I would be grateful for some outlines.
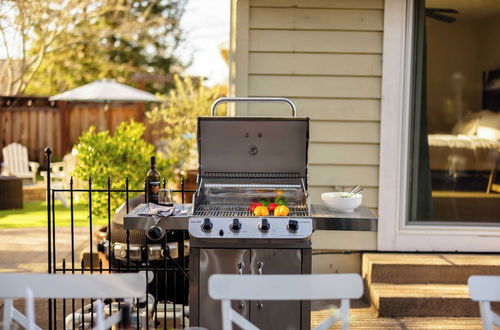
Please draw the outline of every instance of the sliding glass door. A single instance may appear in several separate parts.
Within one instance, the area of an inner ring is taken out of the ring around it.
[[[409,165],[407,209],[407,224],[450,225],[500,225],[500,0],[415,0],[413,11],[413,25],[411,75]]]

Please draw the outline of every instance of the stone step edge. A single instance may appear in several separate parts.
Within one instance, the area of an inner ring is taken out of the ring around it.
[[[369,271],[363,271],[362,274],[367,283],[407,284],[452,284],[457,285],[462,284],[466,284],[469,277],[473,275],[491,275],[500,276],[500,266],[486,265],[462,265],[458,266],[448,265],[427,265],[405,264],[377,264],[371,265]]]
[[[470,299],[468,287],[467,285],[445,284],[396,284],[374,283],[370,285],[370,293],[375,290],[379,296],[399,298],[465,298]]]
[[[469,266],[473,265],[478,266],[500,266],[500,255],[482,254],[430,254],[426,253],[422,254],[400,253],[363,253],[362,258],[363,266],[369,266],[368,263],[373,264],[395,264],[424,265],[438,265]]]
[[[414,285],[373,284],[369,288],[370,302],[378,317],[477,317],[479,314],[479,307],[477,303],[471,300],[468,294],[468,287],[465,285]],[[437,306],[433,309],[429,309],[428,305]],[[390,305],[401,307],[395,309]]]

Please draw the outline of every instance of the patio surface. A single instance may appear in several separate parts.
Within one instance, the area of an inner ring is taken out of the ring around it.
[[[34,272],[47,273],[47,228],[18,228],[14,229],[0,229],[0,272]],[[70,234],[69,228],[57,228],[56,237],[56,243],[57,259],[62,261],[62,258],[70,259],[71,255]],[[80,253],[87,245],[89,238],[88,227],[75,227],[74,233],[75,241],[75,258],[79,259]],[[48,310],[48,305],[46,300],[36,300],[35,304],[36,318],[37,324],[43,329],[48,328],[48,313],[44,312]],[[15,305],[20,311],[24,310],[23,301],[16,300]],[[0,315],[3,315],[3,301],[0,301]]]
[[[0,272],[38,272],[47,273],[47,228],[17,228],[15,229],[4,229],[0,230]],[[56,243],[57,259],[59,262],[64,258],[68,259],[71,255],[70,234],[70,228],[61,227],[56,229]],[[75,258],[79,259],[80,253],[89,241],[88,227],[75,227],[74,231],[75,243]]]
[[[46,228],[23,228],[21,229],[6,229],[0,230],[0,272],[47,272],[47,239]],[[351,312],[351,329],[464,329],[468,330],[481,329],[481,323],[479,318],[420,318],[416,317],[400,318],[377,318],[374,311],[367,304],[360,302],[353,302]],[[69,228],[57,228],[56,239],[57,258],[59,262],[63,258],[70,259]],[[76,227],[75,232],[75,256],[79,261],[80,252],[87,244],[89,238],[88,227]],[[312,326],[316,325],[332,314],[328,308],[312,312]],[[47,314],[37,312],[37,322],[43,328],[47,328]],[[47,309],[47,303],[43,301],[36,301],[36,311],[42,311]],[[16,306],[23,310],[21,301],[17,301]],[[4,304],[0,303],[0,315]],[[339,324],[332,329],[341,329]]]

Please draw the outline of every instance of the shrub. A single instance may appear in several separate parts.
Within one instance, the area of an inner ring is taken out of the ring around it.
[[[108,178],[110,178],[111,189],[124,189],[126,178],[129,178],[129,189],[144,189],[144,178],[150,166],[150,157],[155,154],[153,145],[144,141],[142,137],[146,127],[140,123],[131,121],[121,123],[112,136],[109,131],[96,132],[93,126],[80,137],[76,149],[78,153],[78,161],[74,174],[79,180],[87,180],[92,177],[92,188],[97,189],[107,189]],[[94,193],[92,197],[93,214],[99,217],[107,217],[107,193]],[[157,154],[157,169],[167,180],[172,177],[172,169],[170,161]],[[112,193],[111,198],[111,214],[125,201],[125,193]],[[131,198],[137,194],[129,194]]]

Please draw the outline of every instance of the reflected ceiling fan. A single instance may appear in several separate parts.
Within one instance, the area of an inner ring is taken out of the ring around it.
[[[448,23],[452,23],[456,21],[456,17],[448,15],[451,14],[459,14],[458,10],[453,9],[443,8],[426,8],[425,11],[427,17],[435,19],[442,22]]]

